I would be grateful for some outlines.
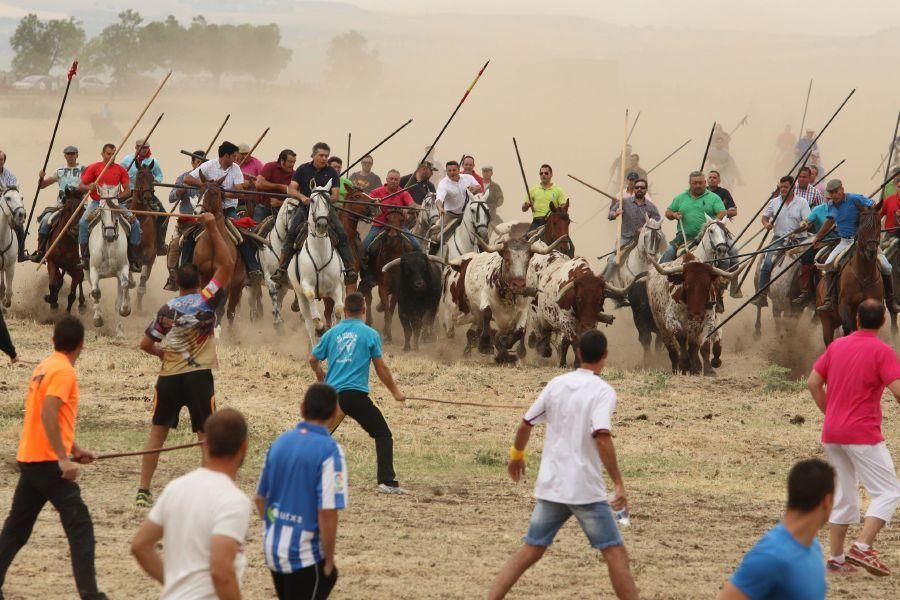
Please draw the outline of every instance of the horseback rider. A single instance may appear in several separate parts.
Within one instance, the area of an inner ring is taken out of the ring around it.
[[[815,267],[815,258],[820,249],[811,246],[802,256],[800,260],[800,273],[799,277],[801,293],[791,301],[796,306],[803,307],[815,300],[816,287],[818,283],[818,273]],[[801,224],[803,230],[815,234],[823,227],[827,219],[830,205],[826,200],[811,209],[809,214]],[[825,236],[824,240],[839,240],[839,235],[833,230]]]
[[[5,152],[0,149],[0,187],[5,188],[18,188],[16,176],[10,170],[5,167],[7,157]],[[11,225],[16,234],[18,243],[18,262],[22,262],[29,259],[24,250],[25,240],[25,232],[23,226],[13,222]]]
[[[448,213],[451,219],[449,223],[445,223],[443,237],[446,242],[462,221],[463,212],[469,200],[469,194],[478,194],[482,192],[482,187],[475,178],[470,175],[460,172],[459,164],[455,161],[450,161],[445,164],[446,175],[438,184],[436,194],[436,205],[441,216]]]
[[[484,179],[475,171],[475,161],[473,156],[469,155],[465,155],[462,160],[460,165],[460,169],[463,174],[467,174],[473,177],[478,182],[481,187],[481,194],[485,191]]]
[[[332,203],[339,199],[340,181],[339,173],[327,164],[331,149],[325,142],[318,142],[312,147],[311,161],[298,167],[289,186],[288,194],[301,201],[291,220],[282,250],[278,269],[270,276],[273,282],[282,285],[288,280],[286,270],[294,254],[298,240],[305,242],[310,199],[313,188],[331,184],[330,193]],[[329,204],[329,214],[330,224],[338,239],[337,250],[345,266],[344,275],[345,283],[352,284],[357,281],[357,274],[351,267],[353,260],[348,238],[341,222],[337,215],[333,205]]]
[[[260,191],[287,194],[294,171],[297,153],[290,149],[284,149],[279,154],[277,160],[265,164],[256,179],[255,188]],[[283,199],[275,197],[260,197],[256,204],[253,215],[253,219],[258,222],[262,222],[265,218],[276,215],[278,209],[283,203]]]
[[[824,225],[814,237],[814,247],[818,248],[821,241],[827,233],[836,228],[841,239],[828,256],[823,266],[831,265],[843,251],[854,243],[859,223],[859,215],[860,209],[874,206],[874,202],[864,195],[845,192],[841,180],[832,178],[825,187],[830,201],[828,217]],[[877,254],[877,264],[883,280],[885,304],[891,312],[900,312],[894,301],[894,295],[891,265],[879,247]],[[817,307],[817,312],[832,312],[838,292],[838,269],[832,269],[825,272],[825,282],[826,292],[823,305]]]
[[[767,286],[771,278],[774,260],[779,254],[778,250],[788,242],[788,238],[803,229],[802,225],[811,211],[806,200],[795,195],[793,190],[794,178],[788,175],[780,178],[779,185],[779,195],[775,198],[770,199],[761,217],[761,221],[764,228],[773,232],[775,239],[768,245],[760,271],[757,290],[762,290],[753,298],[752,303],[760,308],[768,305],[767,296]]]
[[[141,271],[140,258],[138,250],[141,238],[140,224],[123,202],[131,197],[132,192],[128,172],[120,165],[112,162],[116,149],[115,145],[108,143],[102,147],[101,160],[87,166],[82,173],[78,189],[82,192],[90,191],[91,199],[80,220],[78,238],[81,255],[80,269],[90,269],[89,224],[100,205],[101,197],[99,193],[99,186],[109,186],[121,191],[115,196],[123,215],[130,223],[130,230],[128,242],[128,258],[131,272],[137,273]],[[102,171],[104,176],[98,180]]]
[[[136,140],[134,153],[126,155],[120,164],[127,169],[130,179],[134,181],[139,168],[148,167],[152,172],[154,183],[163,183],[163,173],[158,159],[152,155],[150,147],[143,138]],[[168,216],[156,216],[156,230],[157,238],[156,242],[157,256],[165,255],[165,236],[168,220]],[[150,211],[165,212],[164,207],[154,191],[152,198],[148,203]]]
[[[365,275],[359,290],[363,292],[375,286],[377,278],[376,265],[377,256],[381,245],[380,240],[388,214],[398,209],[405,213],[409,213],[401,207],[415,206],[415,202],[407,191],[403,191],[400,187],[400,173],[395,168],[387,172],[385,185],[375,189],[371,192],[370,197],[377,200],[385,199],[378,203],[380,207],[380,213],[374,219],[371,227],[363,242],[366,253],[366,266]],[[416,251],[421,249],[418,239],[410,234],[408,227],[404,225],[404,236]],[[408,222],[408,217],[404,222]]]
[[[542,164],[539,171],[540,184],[532,187],[529,191],[529,199],[522,204],[521,211],[525,212],[530,209],[532,213],[532,222],[527,230],[527,234],[546,224],[551,205],[558,207],[568,202],[568,198],[563,190],[552,182],[553,170],[549,164]]]
[[[504,199],[503,192],[500,186],[493,179],[493,166],[488,165],[484,165],[481,169],[486,194],[485,199],[487,203],[490,217],[491,231],[496,230],[496,224],[500,222],[497,213],[498,208],[503,205]]]
[[[433,163],[426,161],[419,165],[416,172],[405,176],[401,178],[400,184],[404,189],[408,188],[408,192],[416,204],[421,206],[424,200],[429,193],[436,194],[436,186],[430,181],[435,171]]]
[[[218,147],[218,158],[208,160],[184,176],[185,185],[199,187],[203,184],[200,178],[201,171],[207,180],[217,180],[224,177],[221,188],[226,191],[223,206],[223,216],[233,220],[238,217],[237,205],[238,207],[237,191],[246,189],[247,185],[238,163],[239,147],[227,140]],[[256,253],[256,249],[246,238],[236,246],[246,266],[249,286],[261,284],[263,277],[261,266]],[[189,261],[192,257],[194,244],[188,243]]]
[[[50,177],[42,170],[39,174],[39,189],[43,189],[55,183],[59,186],[57,200],[54,206],[45,208],[39,217],[38,240],[38,246],[36,250],[28,259],[38,264],[43,258],[51,232],[50,220],[55,213],[61,209],[64,203],[66,188],[78,188],[85,167],[78,164],[78,148],[70,144],[63,151],[67,166],[58,168]]]
[[[825,203],[825,198],[823,193],[813,184],[812,177],[812,169],[808,166],[804,166],[798,171],[794,193],[797,197],[805,199],[809,205],[811,210],[821,204]]]
[[[646,179],[638,178],[633,182],[633,193],[625,196],[621,204],[618,200],[611,203],[608,215],[609,221],[614,221],[618,218],[622,217],[622,237],[614,247],[614,251],[608,259],[607,265],[603,274],[604,279],[608,281],[613,277],[619,266],[615,259],[615,251],[628,246],[636,240],[647,219],[662,220],[659,211],[647,193],[648,183]]]
[[[169,244],[167,255],[167,262],[168,278],[164,286],[166,291],[178,291],[176,278],[180,252],[182,257],[181,264],[186,264],[190,262],[193,251],[193,239],[189,244],[187,239],[182,240],[182,236],[195,225],[196,221],[187,215],[193,216],[196,212],[195,208],[199,201],[199,190],[194,189],[174,188],[170,190],[169,199],[170,204],[178,203],[178,214],[183,216],[178,217],[176,223],[176,230]],[[191,169],[180,175],[176,178],[175,185],[180,186],[184,185],[184,178],[204,162],[200,157],[205,157],[205,151],[197,149],[190,158]]]
[[[706,217],[709,216],[721,221],[727,214],[727,210],[721,198],[706,187],[706,177],[702,171],[692,171],[689,176],[689,188],[674,198],[665,212],[666,219],[681,221],[681,226],[660,259],[660,263],[670,262],[675,258],[677,250],[679,244],[692,242],[700,232],[706,222]],[[687,240],[682,239],[686,236]]]
[[[721,180],[721,174],[716,170],[709,170],[708,177],[707,189],[719,196],[722,200],[726,208],[726,215],[730,220],[737,216],[738,211],[732,195],[729,190],[719,185]]]
[[[344,200],[345,199],[349,189],[353,184],[351,180],[341,174],[343,169],[342,170],[343,160],[337,156],[330,156],[327,163],[329,167],[333,168],[337,172],[339,173],[340,182],[339,189],[339,199]]]

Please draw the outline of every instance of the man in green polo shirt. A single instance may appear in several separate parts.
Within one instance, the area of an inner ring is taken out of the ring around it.
[[[542,164],[539,172],[540,184],[529,189],[529,198],[521,207],[522,213],[531,209],[533,220],[528,229],[528,233],[546,224],[551,205],[558,207],[569,202],[564,190],[552,183],[552,168],[547,164]]]
[[[683,243],[682,235],[686,236],[688,242],[693,241],[704,225],[708,216],[721,220],[726,216],[726,208],[721,198],[706,188],[706,177],[701,171],[693,171],[689,177],[689,189],[674,198],[665,213],[667,219],[680,221],[680,225],[676,226],[677,233],[660,259],[660,263],[672,261],[676,255],[676,250],[679,244]]]

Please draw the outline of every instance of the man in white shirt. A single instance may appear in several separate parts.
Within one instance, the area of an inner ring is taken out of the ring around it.
[[[194,600],[239,599],[241,578],[247,563],[243,551],[251,510],[250,499],[233,483],[247,452],[247,424],[241,413],[233,409],[223,409],[208,417],[204,426],[206,436],[203,467],[170,482],[158,499],[132,541],[131,551],[144,572],[163,585],[161,599],[166,600]],[[165,552],[165,562],[157,553],[156,546],[162,540]]]
[[[450,220],[445,222],[445,231],[444,240],[448,239],[461,221],[464,210],[471,194],[478,194],[482,193],[482,187],[474,177],[465,173],[461,173],[459,164],[455,161],[450,161],[445,165],[446,175],[438,184],[436,194],[436,205],[441,214],[448,213]]]
[[[525,450],[533,425],[543,422],[547,424],[540,469],[535,486],[536,504],[523,547],[511,557],[495,579],[487,597],[491,600],[503,598],[523,573],[541,558],[559,530],[571,515],[575,515],[592,546],[602,552],[616,596],[621,599],[638,599],[638,591],[629,569],[627,553],[610,506],[617,511],[627,511],[627,503],[622,475],[619,470],[610,430],[616,399],[615,390],[599,376],[608,356],[606,339],[602,331],[590,330],[581,336],[577,352],[582,368],[553,379],[543,390],[536,401],[523,417],[510,452],[508,472],[513,481],[518,482],[525,470]],[[614,497],[609,502],[603,476],[604,467],[614,484]]]

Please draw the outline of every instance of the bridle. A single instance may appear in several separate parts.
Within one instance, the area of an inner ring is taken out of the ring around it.
[[[310,217],[313,221],[314,226],[308,233],[309,237],[324,238],[329,237],[330,210],[328,206],[328,200],[324,192],[320,190],[317,190],[312,193],[313,199],[311,203]],[[316,215],[317,209],[323,202],[326,209],[323,214]]]

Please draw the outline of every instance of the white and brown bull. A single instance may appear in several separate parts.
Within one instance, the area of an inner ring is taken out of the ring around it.
[[[484,253],[467,255],[451,262],[444,274],[440,321],[450,338],[458,325],[470,324],[465,352],[470,352],[477,338],[479,351],[485,354],[491,353],[492,339],[497,362],[513,362],[517,359],[509,350],[524,337],[530,303],[537,290],[526,287],[530,261],[535,254],[550,254],[556,246],[565,241],[565,236],[548,246],[538,242],[531,243],[520,239],[513,239],[497,245],[489,245],[479,240]],[[492,324],[496,329],[496,335],[492,337]]]
[[[680,258],[663,266],[652,260],[655,270],[649,273],[647,287],[650,307],[660,335],[668,351],[674,373],[699,374],[714,375],[713,366],[720,366],[720,362],[710,364],[710,343],[708,339],[717,323],[715,308],[715,296],[720,279],[731,279],[737,276],[738,272],[731,273],[696,260],[692,254],[687,253]]]

